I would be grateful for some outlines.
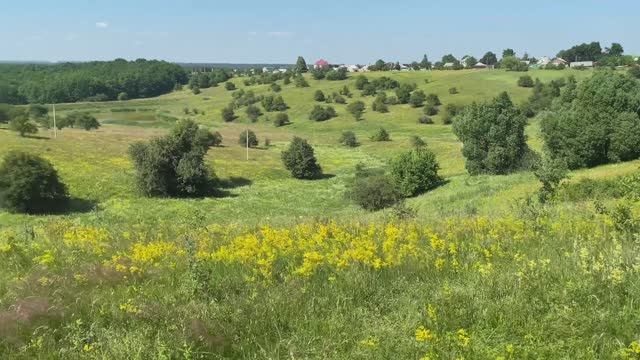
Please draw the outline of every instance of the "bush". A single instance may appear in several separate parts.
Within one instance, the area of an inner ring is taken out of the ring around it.
[[[373,141],[379,142],[380,141],[390,141],[391,139],[389,134],[385,129],[381,127],[369,138]]]
[[[324,102],[325,100],[325,96],[322,90],[316,90],[314,94],[314,100],[318,102]]]
[[[255,133],[251,130],[243,130],[239,135],[238,144],[244,147],[251,147],[249,148],[257,147],[259,143],[258,139]]]
[[[398,98],[395,96],[388,96],[385,102],[388,105],[397,105],[399,102]]]
[[[196,132],[196,138],[193,143],[198,146],[202,146],[203,148],[216,147],[220,146],[223,140],[222,135],[218,132],[211,132],[205,129],[201,128]]]
[[[463,143],[463,155],[466,159],[466,167],[471,175],[486,173],[491,174],[505,174],[514,171],[520,167],[527,151],[526,137],[523,132],[526,125],[526,119],[513,104],[507,93],[504,92],[491,102],[470,105],[454,123],[454,132]]]
[[[262,98],[261,102],[263,107],[267,112],[282,111],[287,111],[288,107],[281,96],[267,95]]]
[[[299,179],[314,179],[320,177],[322,174],[322,170],[315,157],[313,147],[305,140],[295,136],[287,149],[283,151],[281,155],[285,168],[290,171],[293,177]]]
[[[44,213],[62,210],[67,205],[68,199],[67,187],[60,180],[56,171],[48,161],[38,156],[18,151],[11,151],[6,154],[3,162],[0,166],[0,207],[12,212],[29,213]]]
[[[333,101],[334,102],[338,104],[346,104],[346,99],[338,93],[334,92],[332,95]]]
[[[449,88],[448,92],[453,95],[454,94],[458,94],[458,91],[456,87],[453,87]]]
[[[209,193],[212,189],[208,169],[204,162],[204,157],[207,150],[197,139],[198,125],[191,120],[182,120],[176,124],[169,134],[163,137],[153,139],[148,142],[140,142],[132,144],[129,149],[129,154],[133,162],[136,173],[137,184],[140,191],[147,196],[176,196],[180,197],[193,196],[201,196]]]
[[[402,195],[398,192],[389,176],[380,175],[367,176],[357,177],[351,185],[348,194],[349,198],[364,209],[370,211],[377,211],[392,206],[402,199]]]
[[[281,91],[281,86],[275,83],[272,83],[270,86],[271,91],[276,92],[276,93]]]
[[[413,107],[422,107],[426,99],[426,97],[425,93],[421,90],[417,90],[412,93],[410,97],[409,102]]]
[[[365,86],[370,83],[367,77],[363,75],[358,75],[355,80],[355,84],[354,84],[357,90],[364,90]]]
[[[441,105],[441,102],[439,98],[436,94],[428,94],[426,98],[426,103],[433,106],[437,106]]]
[[[70,126],[76,128],[80,128],[84,129],[88,131],[92,129],[97,129],[101,126],[97,119],[88,113],[84,112],[73,112],[66,117],[58,126],[60,129],[60,126]]]
[[[426,146],[426,142],[420,137],[417,135],[413,135],[411,138],[411,142],[414,147],[422,147]]]
[[[352,115],[356,120],[360,120],[365,109],[365,105],[364,102],[360,101],[354,101],[347,106],[347,111],[352,114]]]
[[[434,116],[438,114],[438,108],[435,106],[430,104],[426,104],[423,109],[424,114],[428,116]]]
[[[524,75],[526,76],[521,76],[516,84],[520,87],[530,88],[534,86],[534,82],[530,75]]]
[[[431,117],[426,116],[422,116],[418,119],[418,123],[423,124],[433,124],[433,121]]]
[[[262,114],[262,113],[258,107],[254,105],[249,105],[246,109],[245,111],[250,120],[254,121],[255,122]]]
[[[500,67],[505,69],[508,71],[513,71],[524,72],[528,71],[529,67],[527,64],[521,61],[514,56],[507,56],[502,59],[500,63]]]
[[[19,133],[23,137],[28,134],[33,134],[38,132],[38,128],[35,124],[31,122],[27,115],[23,114],[20,114],[9,121],[9,125],[10,129]]]
[[[346,85],[340,90],[340,94],[349,98],[353,97],[352,96],[352,94],[347,85]]]
[[[129,99],[129,95],[125,92],[118,93],[117,100],[121,101],[125,101]]]
[[[230,81],[227,81],[225,84],[225,89],[229,91],[237,90],[236,89],[236,87],[234,83]]]
[[[352,131],[347,131],[343,132],[339,141],[342,145],[349,147],[356,147],[360,144],[357,141],[355,133]]]
[[[295,79],[295,87],[301,88],[305,87],[309,87],[309,84],[301,74],[298,74]]]
[[[277,113],[273,122],[274,124],[274,126],[278,127],[286,125],[290,123],[289,119],[288,114],[284,113],[280,112],[282,113]]]
[[[402,154],[391,163],[391,177],[397,189],[402,195],[407,197],[414,196],[432,189],[439,185],[443,179],[438,175],[439,165],[436,160],[434,153],[425,147],[418,147]]]
[[[229,122],[233,121],[236,117],[234,111],[234,109],[232,105],[229,105],[221,110],[221,114],[224,122]]]
[[[559,159],[544,158],[538,166],[534,173],[537,179],[543,184],[538,194],[540,202],[544,203],[553,197],[554,197],[562,180],[566,178],[568,170],[566,164],[563,160]]]
[[[335,69],[329,70],[326,74],[326,79],[330,81],[344,80],[348,78],[348,73],[347,69],[343,68],[338,68],[340,69]]]
[[[201,91],[199,87],[198,86],[194,86],[192,89],[192,93],[195,95],[197,95],[201,93]]]
[[[379,93],[375,100],[373,101],[372,106],[372,110],[377,112],[384,113],[388,112],[388,108],[386,102],[386,97],[385,93]]]
[[[312,109],[312,110],[309,117],[310,120],[319,121],[324,121],[332,118],[333,117],[337,116],[336,112],[334,111],[336,110],[329,106],[325,107],[327,108],[317,105]]]

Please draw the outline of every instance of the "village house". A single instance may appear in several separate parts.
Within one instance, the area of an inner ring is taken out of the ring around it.
[[[314,65],[314,68],[317,69],[324,69],[329,67],[329,62],[324,59],[319,59],[321,60],[316,61]]]
[[[581,67],[589,68],[594,67],[594,62],[592,61],[580,61],[576,62],[571,62],[569,65],[570,68],[583,68]]]

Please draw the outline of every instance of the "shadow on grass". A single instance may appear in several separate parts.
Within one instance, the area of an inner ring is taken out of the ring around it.
[[[252,185],[253,182],[249,179],[241,177],[230,177],[227,179],[219,179],[217,185],[223,189],[231,189],[244,186],[248,186]]]
[[[24,137],[26,138],[42,140],[49,140],[52,138],[48,137],[41,136],[35,135],[25,135]]]

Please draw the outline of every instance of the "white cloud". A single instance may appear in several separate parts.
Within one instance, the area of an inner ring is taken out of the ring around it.
[[[109,23],[107,22],[96,22],[95,24],[96,28],[107,28],[109,25]]]

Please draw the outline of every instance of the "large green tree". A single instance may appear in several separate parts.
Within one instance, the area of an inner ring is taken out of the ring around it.
[[[281,155],[285,168],[290,171],[293,177],[299,179],[314,179],[320,177],[322,174],[322,170],[315,157],[313,148],[306,140],[299,137],[294,137],[287,149],[283,151]]]
[[[298,56],[294,70],[295,72],[299,73],[303,73],[308,71],[308,67],[306,62],[304,58],[302,56]]]

